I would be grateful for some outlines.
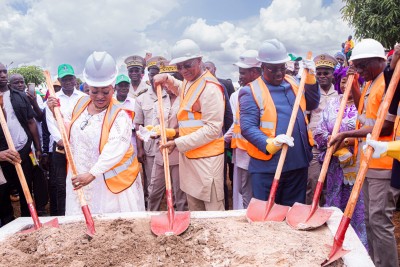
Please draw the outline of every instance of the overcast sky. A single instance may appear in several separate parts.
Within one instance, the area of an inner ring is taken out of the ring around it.
[[[135,54],[144,56],[146,51],[170,59],[170,47],[178,40],[189,37],[198,43],[206,60],[214,61],[217,67],[217,77],[237,79],[237,69],[232,65],[243,51],[250,49],[257,49],[263,40],[276,38],[284,43],[288,51],[304,56],[309,49],[315,54],[326,52],[333,54],[340,50],[340,46],[352,31],[341,19],[340,9],[343,4],[341,0],[224,0],[87,0],[0,0],[0,62],[7,65],[13,62],[10,67],[33,64],[49,69],[55,76],[58,64],[69,63],[74,67],[79,77],[86,59],[92,51],[108,51],[117,61],[121,72],[127,72],[123,61],[127,56]]]

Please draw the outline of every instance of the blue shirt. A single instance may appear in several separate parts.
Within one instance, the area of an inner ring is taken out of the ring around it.
[[[268,137],[259,129],[260,121],[260,111],[254,99],[253,95],[249,86],[244,86],[239,93],[240,119],[241,132],[244,137],[261,151],[266,153],[266,140]],[[283,172],[308,167],[312,158],[311,147],[308,142],[307,125],[302,111],[300,107],[299,109],[292,135],[294,139],[294,147],[289,148],[283,168]],[[278,87],[270,84],[262,77],[268,88],[275,105],[277,116],[276,135],[282,134],[286,133],[295,99],[295,95],[289,83],[284,80]],[[251,158],[248,169],[250,173],[275,173],[277,164],[281,153],[280,150],[268,161]],[[306,110],[312,110],[317,108],[319,104],[320,95],[317,84],[305,86]]]

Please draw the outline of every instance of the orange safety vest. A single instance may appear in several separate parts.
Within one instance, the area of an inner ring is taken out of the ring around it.
[[[384,97],[385,91],[385,82],[383,73],[373,81],[367,82],[361,95],[360,101],[358,109],[358,117],[356,123],[356,129],[360,129],[361,125],[360,118],[365,120],[364,126],[368,126],[372,128],[375,124],[378,114],[379,108],[381,104]],[[371,158],[368,164],[369,168],[378,169],[385,169],[392,170],[393,158],[386,156],[378,159]],[[369,87],[370,91],[368,98],[368,102],[366,108],[366,112],[364,115],[363,112],[364,104],[366,93]],[[393,141],[393,133],[389,136],[379,137],[378,140],[381,141]],[[354,152],[358,154],[358,139],[356,139]],[[361,156],[360,160],[364,159],[364,153],[361,149]],[[362,139],[365,140],[365,138]]]
[[[277,112],[274,104],[273,99],[270,94],[269,90],[264,81],[259,77],[254,81],[249,84],[254,98],[256,103],[260,110],[260,129],[268,138],[272,138],[276,136]],[[255,146],[249,142],[248,143],[247,150],[249,155],[255,158],[262,160],[270,160],[272,157],[272,155],[267,155],[265,151],[261,151]],[[296,96],[298,92],[298,84],[290,75],[285,75],[285,80],[290,84],[293,91]],[[304,115],[306,125],[308,125],[308,121],[307,117],[305,113],[306,109],[306,100],[304,94],[301,99],[300,107]],[[312,134],[310,130],[308,130],[308,138],[310,146],[314,146],[314,142]]]
[[[117,194],[129,188],[136,180],[139,170],[139,165],[137,157],[132,145],[131,143],[128,149],[121,161],[103,174],[104,180],[108,188],[112,193]],[[102,126],[99,148],[100,154],[108,140],[109,133],[117,115],[120,111],[124,110],[134,117],[134,112],[123,109],[116,99],[112,99],[112,101],[107,109]],[[72,112],[72,118],[68,132],[68,137],[70,134],[70,130],[73,124],[83,111],[84,111],[91,101],[88,95],[79,99]]]
[[[247,150],[248,142],[241,134],[240,122],[239,121],[240,115],[239,110],[240,112],[239,102],[236,109],[236,118],[233,123],[234,123],[232,139],[231,140],[231,148],[238,148],[243,150]]]
[[[205,88],[207,83],[212,83],[216,85],[220,88],[223,94],[223,88],[215,77],[208,71],[207,71],[193,83],[187,91],[186,95],[184,95],[184,89],[186,88],[187,80],[183,82],[180,98],[181,100],[179,109],[177,113],[177,117],[179,125],[179,135],[184,136],[192,133],[198,130],[204,126],[204,122],[202,120],[202,112],[193,110],[193,106],[199,98]],[[193,159],[197,158],[210,157],[224,153],[224,140],[221,130],[221,136],[218,138],[200,147],[185,152],[186,157]]]

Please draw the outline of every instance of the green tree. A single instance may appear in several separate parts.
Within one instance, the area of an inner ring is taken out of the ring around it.
[[[14,68],[9,71],[9,75],[17,73],[20,74],[24,77],[25,81],[26,84],[30,83],[34,83],[37,85],[42,83],[45,82],[45,78],[43,72],[43,71],[40,67],[36,66],[21,66],[23,67]]]
[[[400,7],[399,0],[342,0],[346,4],[341,10],[342,18],[349,23],[350,26],[354,27],[355,31],[355,36],[357,39],[368,38],[372,38],[377,40],[382,43],[383,46],[389,49],[393,48],[396,42],[400,41]]]

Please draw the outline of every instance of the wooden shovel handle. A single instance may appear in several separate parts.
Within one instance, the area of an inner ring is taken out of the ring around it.
[[[397,87],[400,77],[400,61],[398,61],[396,65],[395,69],[384,98],[383,102],[380,106],[380,111],[378,112],[378,116],[372,131],[371,138],[373,140],[378,140],[381,131],[390,105]],[[351,219],[365,178],[368,168],[368,164],[373,152],[373,147],[368,146],[365,156],[362,160],[360,164],[359,170],[357,175],[356,180],[354,185],[345,210],[344,215]]]
[[[157,88],[158,105],[159,109],[160,123],[161,142],[164,146],[167,142],[164,117],[164,111],[162,99],[162,89],[161,85],[158,85]],[[165,178],[166,190],[171,190],[171,183],[169,165],[169,160],[168,149],[162,149],[162,153],[163,157],[164,165]]]
[[[71,167],[73,175],[74,177],[78,174],[76,166],[74,162],[71,150],[67,133],[64,125],[64,121],[60,110],[60,107],[56,106],[58,107],[54,107],[54,115],[56,119],[57,125],[61,135],[63,141],[64,149],[68,163]],[[54,89],[49,71],[45,70],[44,73],[46,80],[47,87],[49,91],[49,95],[53,97],[56,97]],[[78,195],[81,206],[83,206],[87,205],[85,197],[82,189],[81,189],[76,190],[76,191]]]
[[[21,186],[23,190],[24,195],[28,204],[32,204],[33,202],[31,194],[22,168],[20,163],[16,163],[15,166]],[[9,130],[7,124],[2,108],[0,108],[0,121],[3,132],[5,136],[8,147],[12,150],[16,150]]]
[[[289,123],[287,130],[286,135],[291,136],[293,131],[297,116],[300,104],[304,91],[306,77],[308,74],[308,70],[304,69],[302,74],[300,83],[291,115]],[[288,147],[286,144],[284,144],[281,152],[277,167],[274,178],[274,180],[279,180],[281,175],[286,156],[287,155]],[[312,51],[308,51],[306,59],[310,60],[312,56]]]
[[[331,138],[335,136],[339,133],[340,127],[342,120],[345,108],[346,108],[347,102],[352,86],[352,85],[354,78],[354,74],[348,76],[348,81],[347,79],[345,90],[341,101],[340,106],[335,122],[334,127],[331,134]],[[324,160],[322,165],[320,174],[318,180],[320,182],[324,182],[328,169],[332,155],[335,151],[332,150],[336,147],[332,146],[327,149]]]

